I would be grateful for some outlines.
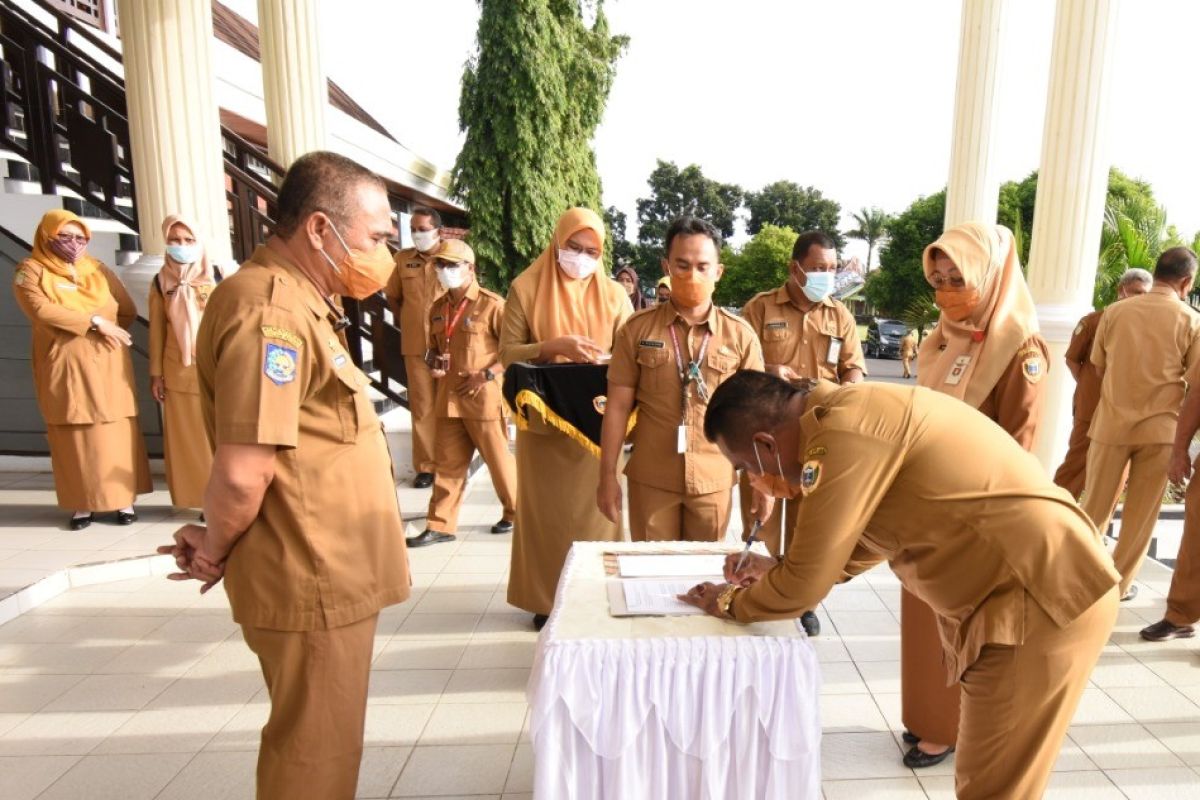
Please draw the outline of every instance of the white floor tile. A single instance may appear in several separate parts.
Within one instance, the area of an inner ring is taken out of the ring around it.
[[[514,757],[516,745],[457,745],[453,746],[419,747],[414,749],[393,791],[393,797],[407,797],[443,793],[474,794],[502,792]]]
[[[23,756],[21,757],[0,757],[0,782],[5,800],[33,800],[77,762],[81,756]]]
[[[191,754],[165,754],[161,755],[99,755],[87,756],[80,760],[40,796],[38,800],[78,800],[85,797],[89,800],[152,800],[181,771],[191,758]]]
[[[525,703],[445,703],[436,707],[419,741],[419,745],[478,744],[504,744],[517,743],[525,719],[527,707]]]
[[[1165,769],[1145,769],[1111,770],[1106,773],[1111,781],[1120,789],[1129,800],[1184,800],[1188,798],[1200,797],[1200,776],[1193,770],[1185,768]]]
[[[1183,762],[1140,724],[1121,725],[1097,725],[1072,727],[1068,735],[1086,754],[1095,765],[1104,770],[1145,767],[1163,767],[1182,766]]]
[[[155,800],[255,800],[255,774],[257,754],[253,752],[231,752],[225,753],[201,752],[194,757],[168,784]]]
[[[822,788],[826,800],[922,800],[927,796],[916,778],[894,778],[892,779],[868,779],[836,781],[824,781]]]

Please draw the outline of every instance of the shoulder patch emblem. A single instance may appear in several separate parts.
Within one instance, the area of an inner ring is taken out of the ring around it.
[[[24,284],[27,278],[27,274],[26,270],[22,268],[17,270],[14,277],[14,282],[18,287]]]
[[[1030,355],[1024,359],[1022,366],[1022,370],[1025,377],[1029,382],[1035,384],[1039,382],[1044,375],[1045,371],[1040,354]]]
[[[817,486],[820,480],[822,472],[822,467],[819,459],[810,459],[805,462],[802,469],[801,480],[801,490],[804,495],[811,493]]]
[[[643,340],[639,341],[639,347],[643,347],[659,349],[663,349],[665,345],[664,341],[648,340]]]
[[[607,401],[606,395],[597,395],[592,402],[594,408],[599,415],[604,415],[606,409]]]
[[[298,349],[303,346],[303,340],[295,333],[287,329],[275,326],[263,325],[260,330],[264,336],[270,338],[278,339],[289,344]]]
[[[806,458],[810,459],[825,455],[827,454],[827,449],[823,446],[816,446],[808,449],[806,453]]]
[[[277,385],[281,386],[291,382],[295,379],[297,366],[296,362],[297,354],[296,350],[271,343],[267,343],[265,352],[263,372],[268,378]]]

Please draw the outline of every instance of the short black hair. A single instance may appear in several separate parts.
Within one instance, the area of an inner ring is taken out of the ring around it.
[[[791,259],[798,262],[803,261],[811,248],[815,245],[823,249],[836,249],[836,242],[827,234],[818,230],[813,230],[802,233],[798,236],[793,246]]]
[[[422,216],[426,216],[430,218],[435,228],[441,228],[443,224],[440,213],[435,209],[428,206],[419,205],[412,208],[410,212],[410,217]]]
[[[378,186],[386,191],[386,185],[380,177],[351,159],[330,151],[312,151],[297,158],[288,169],[280,187],[276,204],[277,211],[275,233],[285,237],[292,235],[309,215],[317,211],[325,212],[340,228],[348,225],[354,213],[355,192],[362,183],[370,183]]]
[[[1196,253],[1183,245],[1166,249],[1158,258],[1154,272],[1154,278],[1161,281],[1176,282],[1195,277],[1198,265]]]
[[[664,243],[664,257],[669,257],[673,240],[679,236],[704,235],[712,241],[719,258],[723,242],[720,231],[711,223],[706,220],[690,215],[684,215],[672,221],[667,230]]]
[[[709,402],[704,420],[704,434],[709,441],[715,443],[720,435],[728,442],[732,438],[739,439],[751,436],[756,432],[773,429],[786,420],[787,411],[796,394],[807,394],[812,385],[811,381],[794,384],[765,372],[750,370],[739,370],[716,389]]]

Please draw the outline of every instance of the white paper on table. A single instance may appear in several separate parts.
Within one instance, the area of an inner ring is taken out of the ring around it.
[[[630,580],[622,581],[625,601],[628,612],[632,614],[678,616],[683,615],[704,614],[702,610],[677,599],[677,595],[684,594],[699,583],[707,581],[720,582],[721,578],[714,576],[704,576],[681,580]]]
[[[682,554],[621,554],[617,556],[618,567],[620,576],[626,578],[663,577],[722,576],[726,554]],[[724,578],[718,578],[716,582],[723,582]]]

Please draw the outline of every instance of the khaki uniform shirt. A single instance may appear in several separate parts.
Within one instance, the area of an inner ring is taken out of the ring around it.
[[[13,283],[16,302],[31,321],[32,345],[31,360],[39,408],[47,425],[77,425],[109,422],[137,416],[134,375],[128,347],[110,348],[104,336],[91,330],[91,317],[97,315],[128,329],[136,318],[136,307],[121,281],[108,267],[101,265],[112,296],[108,303],[92,312],[81,312],[68,309],[52,300],[41,288],[43,266],[31,259],[20,262],[14,274]]]
[[[918,348],[917,337],[910,333],[902,338],[900,343],[901,359],[912,359],[917,356]]]
[[[1024,641],[1025,602],[1035,602],[1058,626],[1067,626],[1120,581],[1093,525],[1067,492],[1051,484],[1037,459],[1017,446],[1008,434],[956,399],[922,388],[871,383],[838,387],[823,383],[811,392],[801,423],[800,455],[804,465],[797,529],[807,532],[790,546],[783,561],[756,584],[737,594],[732,610],[739,622],[788,618],[815,607],[833,586],[886,559],[906,589],[928,604],[937,614],[949,678],[954,681],[975,661],[984,644],[1015,645]]]
[[[168,392],[199,394],[199,384],[194,363],[190,366],[184,366],[178,338],[166,312],[165,298],[156,279],[152,284],[149,295],[149,374],[153,377],[162,377]],[[197,308],[202,312],[206,309],[208,299],[216,284],[194,287]]]
[[[1065,354],[1066,361],[1080,365],[1080,369],[1073,398],[1073,416],[1076,421],[1088,422],[1092,419],[1100,398],[1101,384],[1100,373],[1091,360],[1091,354],[1102,311],[1093,311],[1082,318],[1075,329]]]
[[[1088,433],[1092,440],[1108,444],[1169,444],[1173,442],[1178,415],[1188,383],[1194,383],[1196,375],[1189,375],[1200,361],[1200,317],[1168,287],[1155,286],[1146,294],[1126,299],[1107,308],[1099,323],[1092,351],[1092,361],[1103,374],[1100,399]]]
[[[850,369],[858,368],[865,376],[867,372],[854,318],[842,303],[829,296],[807,312],[801,311],[788,294],[786,286],[760,293],[747,302],[742,312],[743,319],[748,322],[762,344],[765,365],[786,365],[803,377],[841,382]]]
[[[209,438],[216,444],[259,444],[276,446],[275,473],[255,520],[235,544],[227,562],[225,583],[235,622],[277,630],[313,630],[340,627],[365,618],[410,596],[410,582],[404,538],[388,446],[367,392],[369,380],[353,363],[331,321],[331,312],[311,282],[284,255],[261,245],[246,264],[212,293],[199,334],[197,357],[202,409]]]
[[[505,303],[503,298],[473,282],[463,297],[467,303],[448,343],[446,337],[447,325],[454,320],[458,308],[447,293],[435,300],[430,308],[430,332],[429,349],[450,354],[450,369],[446,376],[436,380],[435,410],[438,416],[479,420],[501,419],[505,416],[500,376],[487,383],[475,397],[458,395],[456,391],[468,377],[459,373],[477,373],[498,362],[499,344]]]
[[[1048,347],[1040,334],[1034,334],[1022,343],[1009,365],[978,410],[1001,426],[1024,450],[1032,450],[1035,443],[1040,421],[1041,402],[1044,391],[1043,379],[1047,371]]]
[[[634,314],[618,332],[607,377],[611,384],[635,388],[638,419],[632,435],[634,449],[624,473],[632,480],[664,490],[696,495],[729,489],[735,482],[733,466],[703,434],[703,422],[708,403],[697,398],[694,385],[688,386],[686,410],[681,408],[683,384],[669,327],[674,326],[684,364],[698,355],[706,329],[712,332],[701,366],[701,373],[710,393],[739,369],[763,370],[762,351],[752,329],[737,316],[714,306],[704,324],[690,329],[669,302]],[[677,439],[680,423],[686,424],[687,452],[678,454]]]
[[[401,356],[424,356],[429,334],[429,313],[432,302],[443,291],[436,277],[435,259],[430,255],[422,254],[414,248],[406,248],[395,255],[396,268],[384,290],[387,302],[392,311],[401,334]]]

